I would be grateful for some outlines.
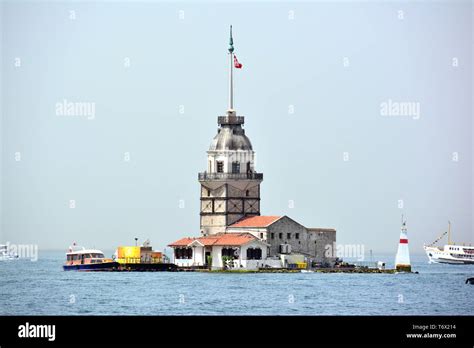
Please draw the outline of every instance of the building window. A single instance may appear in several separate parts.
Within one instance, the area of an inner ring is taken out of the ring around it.
[[[262,250],[259,248],[248,248],[247,251],[247,260],[260,260],[262,257]]]
[[[274,239],[275,235],[274,233],[271,233],[271,239]]]
[[[224,163],[222,161],[218,161],[217,164],[217,172],[219,173],[223,173],[224,169]]]
[[[291,233],[287,233],[287,239],[291,239]]]
[[[295,235],[295,239],[299,239],[299,233],[296,233]]]
[[[264,238],[264,234],[262,233],[260,233],[260,239],[263,239]]]
[[[283,233],[279,233],[279,239],[282,239],[283,237]]]
[[[192,255],[193,251],[191,248],[176,248],[175,251],[175,258],[178,259],[192,259]]]
[[[249,194],[249,190],[246,190],[246,195],[248,198]]]
[[[221,256],[224,257],[229,257],[233,259],[237,259],[238,257],[238,252],[236,249],[232,248],[223,248],[221,252]]]
[[[210,189],[206,189],[207,193],[207,196],[210,197],[210,192],[211,194]]]
[[[238,162],[233,162],[232,165],[232,173],[240,173],[240,163]]]

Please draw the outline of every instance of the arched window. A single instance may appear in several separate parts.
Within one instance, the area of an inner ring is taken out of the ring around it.
[[[224,257],[224,256],[234,258],[232,259],[236,259],[239,257],[235,255],[237,254],[236,249],[232,248],[223,248],[221,252],[221,256]]]
[[[247,260],[260,260],[262,257],[262,250],[259,248],[248,248],[247,251]]]
[[[223,173],[224,171],[224,162],[221,161],[217,161],[217,173]]]
[[[252,248],[248,248],[247,251],[247,260],[252,260],[253,258],[254,253],[254,249]]]

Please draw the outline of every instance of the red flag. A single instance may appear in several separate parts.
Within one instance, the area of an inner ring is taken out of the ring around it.
[[[234,67],[240,69],[242,68],[242,64],[238,61],[236,56],[234,53]]]

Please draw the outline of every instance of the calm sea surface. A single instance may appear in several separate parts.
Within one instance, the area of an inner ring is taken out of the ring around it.
[[[22,260],[0,262],[0,315],[250,315],[474,315],[474,286],[465,284],[466,278],[474,276],[474,266],[460,265],[429,265],[425,256],[412,256],[412,266],[420,274],[250,274],[217,274],[182,272],[127,273],[105,272],[63,272],[62,267],[64,252],[43,252],[37,262]],[[392,256],[375,258],[389,262]]]

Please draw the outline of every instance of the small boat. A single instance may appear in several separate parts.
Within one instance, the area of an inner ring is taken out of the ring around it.
[[[62,268],[66,271],[72,270],[89,271],[106,271],[117,270],[119,266],[119,263],[114,261],[115,260],[105,258],[103,252],[99,250],[93,249],[86,249],[83,247],[77,247],[74,242],[73,246],[71,246],[66,254],[66,261]]]
[[[0,261],[2,261],[18,259],[18,255],[8,250],[8,245],[0,244]]]
[[[432,243],[429,245],[424,245],[423,247],[429,259],[430,264],[431,263],[458,264],[474,264],[474,246],[459,245],[457,244],[451,243],[450,235],[451,231],[451,225],[452,224],[448,223],[448,231],[445,232]],[[443,238],[447,233],[448,237],[448,244],[442,248],[434,246],[437,242]]]

